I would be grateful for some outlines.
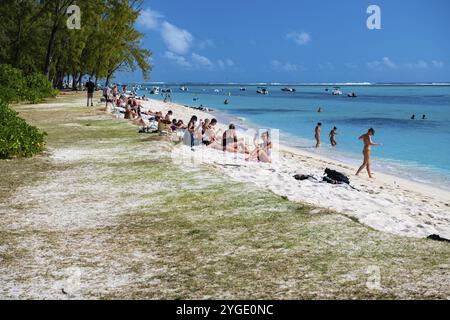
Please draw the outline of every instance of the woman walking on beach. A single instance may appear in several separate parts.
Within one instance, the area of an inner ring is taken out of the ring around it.
[[[372,128],[370,128],[367,133],[360,136],[359,139],[363,141],[364,145],[363,153],[364,157],[363,163],[356,173],[356,175],[360,175],[358,174],[365,168],[366,168],[370,179],[371,177],[372,179],[372,174],[370,168],[370,156],[371,146],[379,146],[383,145],[380,143],[373,143],[371,137],[375,134],[375,130]]]

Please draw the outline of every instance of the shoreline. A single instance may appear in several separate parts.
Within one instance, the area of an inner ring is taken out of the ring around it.
[[[188,162],[197,157],[194,161],[200,161],[218,167],[234,180],[253,183],[260,187],[269,189],[276,193],[293,201],[306,203],[333,210],[354,217],[364,224],[379,230],[406,236],[423,237],[433,234],[438,234],[443,237],[450,238],[450,195],[449,191],[384,173],[375,172],[375,179],[369,179],[364,171],[358,178],[354,174],[358,168],[353,165],[300,149],[280,144],[279,149],[279,159],[272,164],[249,163],[239,159],[224,157],[223,153],[209,149],[203,153],[203,147],[197,147],[202,151],[193,156],[185,147],[176,148],[175,156],[180,158],[187,157]],[[152,98],[147,101],[142,101],[143,106],[152,110],[167,112],[170,108],[174,113],[174,118],[188,121],[190,116],[197,115],[199,119],[203,119],[215,117],[214,112],[207,112],[190,108],[176,103],[166,103]],[[293,178],[293,174],[312,174],[319,177],[327,167],[342,172],[350,178],[351,185],[360,191],[329,185],[325,183],[299,182]],[[238,130],[238,135],[242,137],[248,142],[252,139]],[[226,164],[231,162],[238,166],[217,166],[225,160]],[[225,128],[227,124],[220,123],[217,128]]]

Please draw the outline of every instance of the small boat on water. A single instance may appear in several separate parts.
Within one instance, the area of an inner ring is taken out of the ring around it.
[[[352,92],[348,94],[348,98],[349,97],[355,98],[359,96],[354,92]]]
[[[246,88],[244,87],[242,87],[238,90],[242,91],[246,91]]]
[[[187,86],[181,86],[180,89],[181,91],[185,91],[185,92],[189,90]]]
[[[170,93],[173,91],[169,88],[164,88],[160,90],[162,91],[160,92],[165,93]]]
[[[341,95],[343,94],[341,90],[340,91],[340,87],[335,87],[332,93],[332,95]]]
[[[214,89],[215,94],[216,93],[219,93],[221,91],[218,89]]]
[[[160,88],[158,87],[153,87],[151,91],[150,90],[150,94],[158,95],[160,92]]]
[[[229,100],[227,99],[225,99],[224,102],[225,105],[228,105],[229,104]]]
[[[260,87],[262,88],[259,88],[256,92],[259,94],[268,95],[269,93],[269,92],[266,88]]]
[[[284,87],[286,88],[282,88],[281,91],[288,92],[296,92],[296,89],[294,88]]]

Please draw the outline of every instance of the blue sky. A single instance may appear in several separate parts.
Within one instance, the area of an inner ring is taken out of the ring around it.
[[[193,0],[189,1],[169,0],[147,0],[136,27],[145,34],[143,46],[153,51],[151,81],[186,82],[371,82],[450,82],[450,43],[449,39],[450,21],[450,0],[348,0],[344,1],[318,0],[255,0],[241,1]],[[368,5],[377,4],[381,10],[381,30],[369,30],[366,25]],[[142,81],[140,73],[121,72],[116,78],[121,81]]]

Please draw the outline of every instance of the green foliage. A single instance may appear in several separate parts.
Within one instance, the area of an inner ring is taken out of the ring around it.
[[[46,132],[39,132],[37,128],[27,124],[25,120],[19,117],[17,113],[6,104],[12,102],[28,101],[33,103],[38,102],[47,97],[56,95],[56,93],[51,84],[43,74],[36,73],[26,76],[24,76],[22,71],[5,64],[0,64],[0,159],[4,159],[16,157],[29,157],[43,151],[45,144],[44,138]]]
[[[0,8],[0,61],[22,70],[26,76],[40,71],[48,77],[54,87],[60,87],[68,75],[77,82],[87,75],[100,79],[110,79],[117,70],[135,70],[139,68],[147,80],[151,69],[149,61],[152,52],[143,48],[141,42],[144,35],[135,29],[135,24],[143,4],[143,0],[85,0],[81,1],[67,0],[38,1],[33,0],[2,0]],[[82,14],[81,29],[68,29],[66,23],[68,18],[67,9],[72,4],[79,5]],[[34,100],[35,96],[30,96],[29,100]]]
[[[16,112],[9,107],[5,102],[0,101],[0,159],[4,159],[16,157],[29,157],[43,151],[45,144],[44,138],[46,134],[45,132],[39,132],[37,128],[26,123],[26,121],[19,117]]]
[[[41,101],[45,98],[54,96],[58,93],[53,88],[51,84],[43,74],[39,73],[34,73],[25,77],[21,70],[11,67],[10,65],[0,64],[0,100],[7,102],[13,102],[28,101],[32,103],[36,103]]]
[[[0,99],[7,102],[19,101],[23,100],[24,97],[25,79],[21,70],[12,67],[8,65],[0,64]]]
[[[33,103],[41,102],[44,98],[56,96],[57,91],[53,89],[52,84],[48,81],[47,77],[40,73],[36,73],[25,77],[25,82],[26,86],[24,94],[25,94],[24,99]]]

